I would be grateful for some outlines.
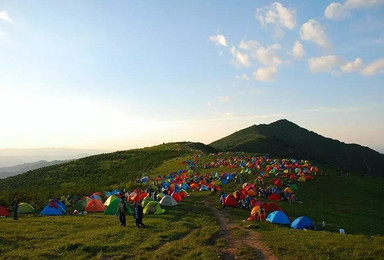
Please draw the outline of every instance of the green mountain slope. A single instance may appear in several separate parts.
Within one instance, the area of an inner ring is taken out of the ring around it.
[[[238,151],[262,153],[269,153],[277,156],[302,158],[333,165],[344,169],[374,176],[384,176],[384,155],[377,152],[369,148],[354,144],[346,144],[339,141],[324,137],[313,132],[305,129],[287,120],[280,120],[268,125],[254,125],[245,129],[236,132],[228,136],[209,144],[213,147],[222,151]]]
[[[148,174],[152,169],[157,167],[167,160],[190,153],[195,153],[197,150],[209,153],[215,151],[215,149],[200,143],[181,142],[183,143],[170,143],[141,149],[137,149],[97,155],[84,158],[57,165],[42,168],[31,171],[15,176],[0,180],[0,203],[7,204],[17,193],[19,197],[28,198],[33,201],[37,202],[44,201],[49,197],[75,193],[84,194],[100,190],[107,190],[126,187],[133,182],[132,185],[136,185],[135,180]]]

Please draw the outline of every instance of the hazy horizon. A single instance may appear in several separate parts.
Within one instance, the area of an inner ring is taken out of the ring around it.
[[[268,124],[283,118],[326,137],[383,151],[384,147],[384,31],[384,1],[347,0],[333,1],[225,1],[139,1],[96,2],[91,0],[58,2],[46,1],[17,1],[5,0],[0,3],[0,116],[2,124],[0,131],[0,148],[32,148],[55,147],[112,151],[146,147],[166,142],[191,141],[208,144],[241,129],[257,124]]]

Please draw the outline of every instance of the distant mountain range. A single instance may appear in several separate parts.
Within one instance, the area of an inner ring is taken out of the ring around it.
[[[14,166],[8,167],[4,167],[0,168],[0,179],[20,174],[29,171],[37,169],[48,166],[60,164],[68,161],[62,160],[61,161],[57,160],[49,162],[47,161],[42,160],[32,163],[26,163]]]
[[[0,167],[9,167],[26,163],[32,163],[44,160],[44,161],[67,160],[76,159],[88,156],[102,153],[107,152],[102,150],[88,149],[81,149],[59,148],[40,148],[38,149],[0,149]]]
[[[305,129],[287,120],[283,119],[270,124],[254,125],[236,132],[228,136],[209,144],[214,148],[221,151],[239,151],[259,153],[268,153],[272,155],[288,158],[299,158],[312,160],[316,162],[336,166],[342,169],[368,175],[377,176],[384,176],[384,155],[367,147],[356,144],[346,144],[337,140],[327,138]]]

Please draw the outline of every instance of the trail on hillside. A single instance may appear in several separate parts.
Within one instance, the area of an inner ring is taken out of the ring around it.
[[[260,234],[254,231],[245,228],[235,223],[230,222],[223,212],[219,210],[215,207],[209,205],[208,201],[204,201],[207,207],[209,207],[214,214],[217,219],[219,223],[220,229],[220,235],[224,236],[226,240],[227,244],[226,248],[222,250],[223,255],[223,259],[229,260],[230,259],[237,259],[236,255],[239,248],[249,247],[254,249],[255,254],[255,259],[277,260],[277,257],[272,254],[267,248],[263,246],[260,240]],[[231,230],[236,230],[236,229],[241,231],[245,235],[241,236],[236,236],[236,237],[231,234]]]

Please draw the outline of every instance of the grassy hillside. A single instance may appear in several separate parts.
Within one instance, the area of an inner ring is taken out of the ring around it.
[[[303,158],[313,160],[320,163],[329,164],[351,171],[374,176],[384,176],[384,155],[381,154],[367,147],[363,147],[356,144],[347,144],[328,138],[324,137],[300,127],[293,123],[286,120],[280,120],[268,125],[255,125],[236,132],[212,143],[210,145],[215,148],[222,151],[239,151],[263,153],[269,153],[278,156],[290,158]]]
[[[87,194],[91,192],[116,189],[122,189],[128,185],[135,185],[135,180],[148,174],[154,168],[160,165],[166,160],[182,156],[190,153],[194,153],[198,150],[208,152],[214,151],[214,149],[199,143],[194,143],[185,142],[181,143],[171,143],[145,148],[97,155],[84,158],[58,165],[46,167],[31,171],[15,176],[0,180],[0,205],[4,205],[8,206],[13,197],[17,195],[24,201],[31,201],[36,205],[41,207],[46,204],[47,198],[70,194]]]
[[[2,259],[99,259],[103,256],[113,259],[220,259],[228,256],[223,253],[228,246],[228,239],[242,241],[255,232],[260,237],[260,241],[279,259],[381,259],[384,253],[384,220],[382,216],[383,198],[382,189],[384,182],[383,178],[364,177],[357,175],[340,175],[337,170],[319,165],[320,169],[327,174],[323,176],[316,176],[314,180],[298,184],[299,188],[296,193],[303,204],[278,202],[281,208],[292,218],[305,215],[313,219],[317,226],[324,220],[327,226],[321,231],[306,231],[294,230],[265,222],[261,223],[245,221],[250,214],[249,210],[228,207],[223,210],[218,201],[218,196],[209,192],[189,191],[190,195],[176,207],[166,208],[165,215],[145,215],[144,222],[149,227],[144,230],[137,229],[132,218],[128,215],[126,228],[120,228],[117,217],[94,214],[76,216],[46,217],[21,216],[17,223],[10,218],[0,218],[0,254]],[[233,156],[252,156],[247,154],[208,154],[196,156],[186,153],[180,157],[169,158],[150,170],[148,174],[152,176],[165,175],[186,168],[185,160],[196,160],[196,167],[193,173],[203,174],[217,172],[240,172],[240,168],[228,168],[224,167],[204,169],[206,163]],[[255,250],[241,243],[236,245],[235,255],[236,259],[257,259]],[[232,225],[223,231],[211,208],[217,208]],[[239,189],[243,183],[232,182],[221,187],[229,193]],[[345,228],[347,235],[341,235],[336,232],[340,228]],[[267,185],[273,177],[265,179]],[[162,150],[161,146],[152,150]]]

